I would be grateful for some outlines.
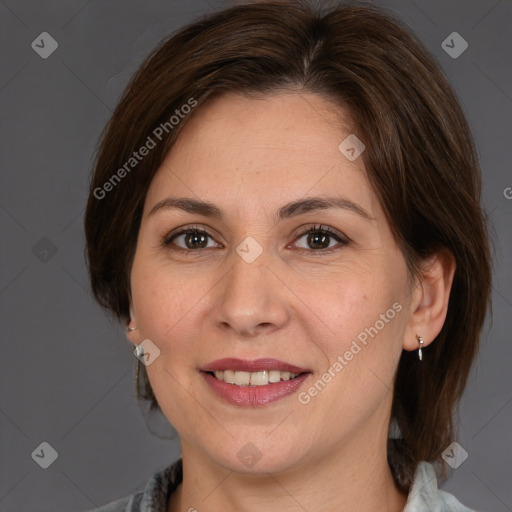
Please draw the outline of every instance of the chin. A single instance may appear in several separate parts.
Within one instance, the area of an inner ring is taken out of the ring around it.
[[[242,474],[252,475],[274,473],[280,473],[289,470],[299,462],[300,455],[297,451],[297,444],[288,442],[288,447],[283,446],[277,450],[275,445],[260,443],[256,440],[253,442],[248,440],[237,443],[229,449],[221,452],[211,454],[213,460],[218,464],[229,470]]]

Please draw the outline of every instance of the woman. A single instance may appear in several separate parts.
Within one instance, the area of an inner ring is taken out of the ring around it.
[[[453,410],[463,391],[477,347],[490,295],[490,261],[486,228],[479,202],[480,174],[472,136],[453,91],[425,47],[397,21],[378,8],[346,4],[322,13],[301,2],[267,2],[238,6],[205,17],[166,40],[150,55],[129,84],[105,131],[91,183],[85,221],[90,278],[96,300],[127,325],[127,335],[135,350],[143,397],[159,408],[180,435],[182,458],[151,477],[145,490],[102,507],[101,511],[303,510],[328,511],[471,511],[450,494],[438,490],[435,469],[445,478],[442,454],[454,440]]]

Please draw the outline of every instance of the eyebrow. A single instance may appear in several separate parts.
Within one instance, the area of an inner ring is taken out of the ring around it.
[[[276,216],[276,221],[280,221],[314,211],[332,208],[343,209],[356,214],[368,220],[375,220],[366,210],[354,202],[342,197],[322,196],[317,197],[310,197],[288,203],[278,210]],[[167,197],[153,206],[148,216],[154,215],[158,211],[174,209],[180,209],[186,212],[223,220],[224,217],[221,209],[212,203],[192,198],[185,198]]]

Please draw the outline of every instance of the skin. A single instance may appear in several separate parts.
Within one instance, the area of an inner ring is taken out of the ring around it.
[[[410,281],[405,262],[366,175],[362,157],[350,162],[337,147],[352,131],[345,113],[317,95],[285,91],[257,99],[230,94],[219,97],[196,111],[153,179],[147,194],[131,276],[132,301],[129,340],[137,344],[148,338],[160,349],[160,356],[146,367],[153,390],[164,413],[180,434],[185,480],[173,495],[168,511],[209,510],[240,511],[402,511],[407,497],[396,489],[386,458],[393,380],[402,350],[417,350],[417,332],[428,346],[444,323],[455,264],[451,255],[444,250],[425,261],[423,275]],[[313,371],[299,391],[306,391],[348,350],[358,334],[371,326],[397,302],[403,307],[308,404],[299,403],[297,393],[263,407],[241,407],[222,401],[207,385],[197,368],[225,356],[246,359],[273,357]],[[276,222],[273,215],[286,203],[307,197],[337,195],[358,204],[370,215],[370,220],[348,209],[326,208]],[[190,197],[214,203],[224,212],[223,220],[171,209],[148,214],[155,204],[169,196]],[[177,228],[194,226],[208,231],[207,246],[181,235],[165,248],[161,240]],[[343,244],[330,235],[324,245],[299,232],[322,223],[350,240]],[[252,263],[247,263],[235,250],[250,235],[263,251]],[[236,455],[249,442],[261,452],[261,458],[249,469]],[[179,253],[179,248],[189,248],[190,254]]]

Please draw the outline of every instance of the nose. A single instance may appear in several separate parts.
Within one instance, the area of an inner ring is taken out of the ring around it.
[[[276,275],[275,270],[269,267],[270,259],[265,257],[263,252],[253,263],[248,263],[235,253],[231,269],[222,281],[222,286],[217,290],[218,298],[213,314],[216,325],[221,329],[237,338],[246,337],[255,337],[259,335],[266,335],[284,327],[289,319],[289,291],[280,279]]]

